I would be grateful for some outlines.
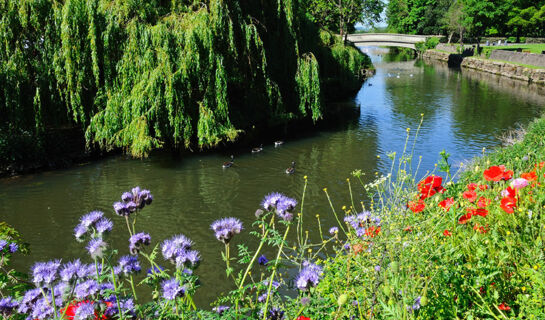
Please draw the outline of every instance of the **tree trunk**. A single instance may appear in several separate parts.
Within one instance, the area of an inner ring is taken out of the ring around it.
[[[339,28],[341,39],[342,41],[344,38],[344,18],[342,12],[342,0],[340,0],[338,1],[339,15]]]
[[[448,40],[448,44],[450,44],[453,36],[454,34],[453,30],[452,32],[449,33]]]

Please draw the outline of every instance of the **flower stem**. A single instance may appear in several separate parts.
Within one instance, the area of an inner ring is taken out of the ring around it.
[[[275,262],[273,269],[273,271],[270,278],[268,288],[266,301],[263,312],[263,320],[266,320],[269,301],[270,299],[270,293],[272,289],[272,286],[275,274],[277,270],[278,261],[280,256],[289,231],[290,225],[288,225],[284,234],[282,243],[280,245],[279,250],[276,257]]]
[[[134,285],[133,277],[134,276],[130,275],[130,282],[132,290],[135,300],[137,300],[137,297]]]
[[[133,234],[132,233],[128,218],[128,216],[125,216],[125,218],[128,230],[131,237],[132,237]]]
[[[115,274],[113,268],[111,268],[112,280],[115,292],[115,295],[118,308],[118,312],[120,319],[124,320],[123,319],[123,313],[121,309],[119,298],[117,292],[118,294],[118,291]]]

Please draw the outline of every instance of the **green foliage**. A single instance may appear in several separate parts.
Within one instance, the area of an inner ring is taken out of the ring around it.
[[[20,297],[24,292],[30,288],[28,284],[26,275],[22,273],[10,268],[10,262],[12,254],[8,252],[7,246],[0,251],[0,297],[9,296]],[[18,231],[3,221],[0,221],[0,240],[4,240],[10,243],[14,243],[18,245],[18,251],[14,254],[28,254],[29,250],[28,244],[23,241]]]
[[[56,2],[41,0],[1,0],[0,51],[0,82],[4,84],[0,98],[0,130],[0,157],[17,158],[10,136],[23,132],[37,142],[31,149],[39,151],[47,128],[76,127],[83,128],[88,146],[106,150],[122,148],[135,157],[143,157],[156,148],[207,148],[235,140],[250,125],[280,123],[296,118],[317,120],[322,116],[323,80],[350,73],[353,80],[361,83],[360,68],[370,64],[350,64],[340,61],[334,66],[347,69],[333,71],[319,67],[334,58],[328,48],[338,42],[321,43],[319,29],[309,19],[299,1],[265,1],[258,5],[249,2],[210,0],[204,2],[190,1],[167,1],[71,0]],[[351,47],[344,49],[354,55]],[[366,60],[360,52],[360,61]]]
[[[383,0],[305,0],[304,3],[312,17],[313,21],[328,29],[339,33],[342,35],[355,31],[355,23],[360,22],[369,26],[373,26],[382,19],[380,16],[384,8]]]

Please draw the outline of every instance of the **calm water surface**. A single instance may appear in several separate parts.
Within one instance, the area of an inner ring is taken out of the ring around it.
[[[254,213],[264,195],[272,191],[279,191],[299,199],[302,193],[305,174],[309,177],[305,210],[310,231],[316,229],[315,217],[318,213],[325,229],[335,224],[321,188],[327,187],[337,208],[349,202],[346,179],[354,169],[362,169],[368,181],[378,172],[387,172],[389,164],[386,154],[392,151],[402,152],[407,128],[416,129],[423,113],[425,119],[417,140],[415,154],[422,157],[421,172],[432,170],[441,150],[449,152],[455,165],[500,144],[498,136],[518,124],[525,124],[542,113],[545,97],[538,88],[519,82],[484,74],[449,69],[442,64],[432,65],[416,61],[392,62],[382,49],[364,49],[371,53],[378,73],[365,83],[351,104],[361,109],[361,115],[340,128],[315,133],[307,137],[288,141],[279,148],[267,144],[263,153],[237,152],[235,166],[227,170],[220,168],[229,154],[196,154],[176,161],[167,155],[159,155],[143,160],[133,160],[118,156],[68,169],[0,180],[0,218],[18,229],[31,246],[32,254],[27,257],[15,257],[14,265],[26,271],[33,261],[60,258],[85,257],[84,245],[73,240],[72,231],[80,215],[93,210],[102,210],[117,223],[108,241],[124,251],[128,243],[124,221],[113,214],[112,203],[118,200],[122,192],[136,185],[150,189],[156,201],[143,211],[138,222],[137,230],[149,232],[155,244],[174,234],[183,233],[196,242],[195,248],[201,252],[203,261],[197,271],[201,278],[203,287],[197,293],[196,302],[205,308],[218,293],[232,288],[226,278],[220,253],[223,245],[216,241],[209,227],[210,223],[219,217],[232,216],[240,218],[248,230],[254,219]],[[256,248],[256,242],[247,232],[233,241]],[[283,172],[293,160],[297,162],[297,173],[289,177]]]

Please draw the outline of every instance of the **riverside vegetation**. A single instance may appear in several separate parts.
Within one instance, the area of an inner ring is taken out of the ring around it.
[[[88,149],[99,150],[123,149],[134,157],[144,157],[156,148],[189,149],[209,148],[232,141],[251,127],[269,128],[296,120],[317,121],[327,113],[325,98],[342,97],[359,89],[365,76],[364,70],[371,68],[370,59],[352,46],[344,45],[339,38],[315,25],[303,4],[296,0],[239,1],[225,0],[192,1],[188,0],[163,1],[77,0],[59,1],[37,0],[0,0],[0,84],[0,162],[4,171],[9,165],[38,162],[60,155],[66,155],[65,133],[68,128],[76,128],[76,138],[82,141],[84,136]]]
[[[264,196],[252,227],[244,225],[236,218],[224,218],[211,223],[210,238],[216,237],[226,268],[225,277],[234,281],[234,290],[213,303],[213,311],[198,309],[191,298],[199,288],[198,273],[200,257],[189,237],[180,234],[162,239],[151,239],[136,221],[139,215],[151,214],[153,197],[150,192],[137,187],[123,194],[110,213],[92,212],[81,217],[74,230],[75,237],[89,254],[90,262],[54,260],[36,263],[29,274],[31,288],[5,287],[10,283],[18,283],[6,273],[9,260],[18,250],[16,234],[3,234],[0,244],[2,255],[2,295],[0,311],[6,317],[38,319],[128,319],[136,318],[186,319],[354,319],[502,319],[513,318],[540,319],[544,317],[545,278],[542,271],[545,252],[543,239],[545,196],[545,150],[544,145],[545,121],[544,117],[531,124],[521,142],[476,159],[462,172],[452,172],[448,154],[443,152],[435,171],[417,181],[419,161],[415,161],[409,140],[419,135],[408,129],[406,147],[401,155],[390,154],[391,172],[368,184],[362,182],[363,173],[357,170],[352,173],[356,186],[347,178],[351,204],[335,204],[324,187],[336,225],[323,226],[318,215],[319,235],[308,235],[304,222],[312,218],[304,211],[306,183],[300,203],[286,195],[274,193]],[[130,255],[118,257],[117,250],[108,246],[108,234],[115,226],[117,231],[126,228]],[[232,238],[244,231],[261,240],[255,249],[242,244],[233,249],[230,245]],[[136,285],[150,288],[151,300],[145,303],[135,290]],[[275,248],[276,255],[267,257],[262,254],[266,248]],[[134,282],[137,272],[146,273],[140,283]]]

